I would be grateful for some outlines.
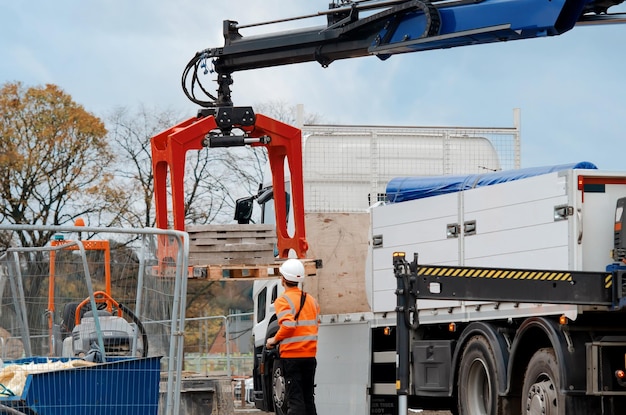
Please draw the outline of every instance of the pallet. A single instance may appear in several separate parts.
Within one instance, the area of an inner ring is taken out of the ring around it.
[[[193,271],[189,275],[190,278],[196,279],[219,280],[246,279],[261,279],[276,278],[280,276],[279,269],[281,262],[276,262],[261,264],[215,264],[199,266],[193,266]],[[302,260],[307,278],[317,275],[317,268],[321,267],[321,262],[317,260],[309,259]]]
[[[187,231],[189,235],[189,266],[196,266],[205,264],[220,265],[232,265],[249,264],[256,265],[272,263],[274,259],[274,249],[276,242],[275,229],[273,225],[238,225],[206,225],[189,227]]]

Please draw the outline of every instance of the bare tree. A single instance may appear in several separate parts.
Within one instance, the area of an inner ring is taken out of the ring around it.
[[[154,190],[150,141],[151,137],[172,126],[182,117],[171,109],[148,108],[141,104],[138,108],[132,109],[121,107],[114,109],[107,118],[109,133],[109,140],[118,155],[118,162],[117,177],[129,190],[129,198],[132,208],[125,218],[126,225],[138,227],[153,227],[155,223],[153,194]]]
[[[287,102],[280,100],[271,100],[261,103],[259,103],[254,106],[255,113],[263,114],[287,124],[297,126],[298,121],[302,121],[303,124],[314,124],[322,122],[322,117],[320,114],[303,111],[302,120],[298,120],[298,106],[289,104]]]

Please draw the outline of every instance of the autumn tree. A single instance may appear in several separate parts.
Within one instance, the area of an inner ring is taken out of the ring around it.
[[[0,90],[0,223],[10,224],[51,225],[71,224],[77,217],[92,218],[100,225],[117,225],[128,210],[123,190],[116,183],[110,167],[114,157],[105,138],[107,132],[103,122],[74,101],[57,86],[25,87],[20,82],[4,84]],[[52,236],[49,230],[26,232],[20,242],[22,246],[44,246]]]
[[[0,91],[0,223],[41,225],[31,230],[16,233],[10,237],[6,233],[3,239],[5,247],[10,244],[25,247],[41,247],[46,245],[53,236],[50,225],[72,224],[76,218],[81,217],[101,225],[117,225],[128,209],[123,190],[118,186],[110,169],[114,157],[105,138],[107,132],[103,122],[74,101],[71,97],[55,85],[26,87],[20,82],[2,84]],[[46,262],[44,252],[29,253],[27,274],[34,276],[26,281],[24,288],[26,298],[34,309],[45,310],[38,302],[45,298]],[[38,326],[40,314],[28,312],[33,327]]]

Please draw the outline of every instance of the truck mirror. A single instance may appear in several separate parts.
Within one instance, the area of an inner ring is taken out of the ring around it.
[[[238,224],[249,224],[250,222],[253,210],[253,206],[254,196],[243,198],[236,200],[236,205],[234,219],[237,220]]]

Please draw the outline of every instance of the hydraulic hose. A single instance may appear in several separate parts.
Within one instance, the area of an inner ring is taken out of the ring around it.
[[[129,315],[132,320],[137,326],[141,334],[143,347],[142,350],[142,357],[148,357],[148,338],[147,333],[143,324],[142,323],[132,310],[127,307],[123,304],[119,302],[119,308],[125,313]]]

